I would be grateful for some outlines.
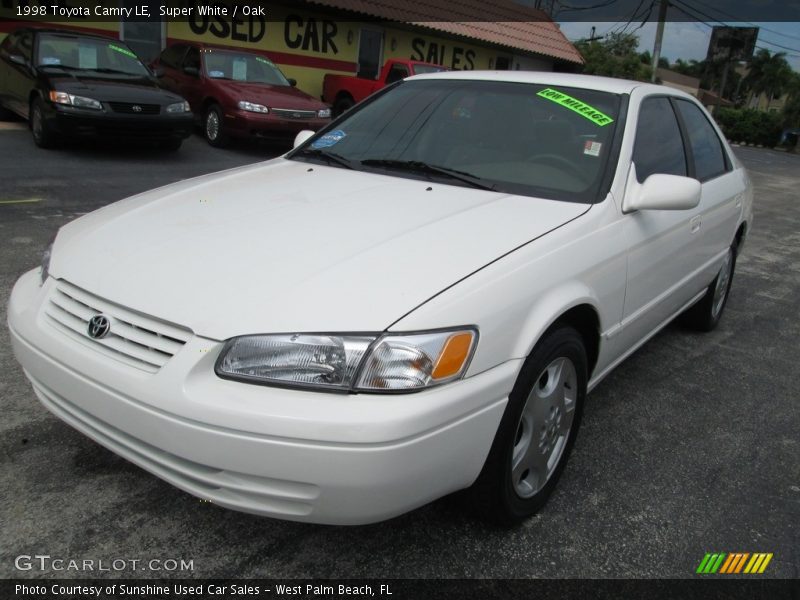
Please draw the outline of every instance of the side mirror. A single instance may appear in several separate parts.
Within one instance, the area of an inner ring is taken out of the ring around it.
[[[287,80],[290,85],[290,86],[295,87],[297,84],[297,80],[293,78],[288,78]]]
[[[637,210],[688,210],[698,206],[701,195],[701,185],[699,181],[690,177],[662,174],[652,174],[640,185],[636,177],[635,166],[632,165],[623,205],[623,212],[627,213]]]
[[[302,144],[315,134],[315,132],[310,130],[301,130],[296,136],[293,144],[293,148],[296,148]]]
[[[199,77],[199,69],[196,67],[185,67],[184,66],[183,71],[186,75],[194,76],[195,77]]]
[[[20,66],[27,66],[27,62],[24,58],[23,56],[15,54],[10,54],[9,59],[11,62]]]

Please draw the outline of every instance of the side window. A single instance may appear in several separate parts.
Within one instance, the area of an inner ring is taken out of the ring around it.
[[[698,107],[689,101],[681,100],[676,100],[677,107],[685,126],[692,152],[695,170],[695,177],[702,182],[713,178],[726,172],[727,168],[722,143],[709,121]]]
[[[394,64],[387,75],[385,82],[387,85],[403,79],[409,76],[407,67],[403,65],[398,64]]]
[[[11,51],[15,44],[16,40],[18,36],[15,34],[9,34],[0,44],[0,56],[7,57],[14,52]]]
[[[644,182],[651,173],[687,176],[687,165],[683,142],[676,116],[667,97],[645,98],[640,108],[633,156],[638,182]]]
[[[17,47],[18,52],[30,63],[32,59],[33,39],[33,35],[29,33],[24,33],[20,38]]]
[[[183,67],[193,67],[199,70],[201,65],[200,62],[200,54],[198,48],[194,47],[190,47],[183,62]]]
[[[159,62],[164,66],[172,68],[178,68],[185,53],[187,47],[184,45],[174,45],[164,50],[160,55]]]

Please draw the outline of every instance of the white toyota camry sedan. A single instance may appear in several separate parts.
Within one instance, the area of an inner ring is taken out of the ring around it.
[[[377,93],[317,134],[301,132],[292,151],[281,158],[173,184],[110,205],[62,227],[41,266],[19,278],[7,311],[14,351],[41,402],[64,421],[114,452],[191,494],[228,508],[285,519],[334,524],[360,524],[386,519],[470,486],[480,511],[509,522],[522,519],[540,509],[558,481],[576,437],[588,391],[676,315],[704,331],[715,328],[726,305],[738,252],[753,221],[750,179],[712,119],[695,99],[674,89],[628,81],[537,72],[450,72],[409,78]]]

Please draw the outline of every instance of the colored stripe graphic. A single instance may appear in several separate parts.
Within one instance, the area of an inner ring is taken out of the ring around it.
[[[726,553],[707,553],[697,570],[697,573],[708,574],[712,574],[717,572],[726,557]]]
[[[696,571],[697,574],[760,574],[765,572],[767,566],[774,556],[773,553],[706,553]]]

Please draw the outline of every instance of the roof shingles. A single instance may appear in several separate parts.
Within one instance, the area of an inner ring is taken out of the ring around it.
[[[577,49],[569,42],[556,24],[542,11],[517,4],[509,0],[457,0],[433,2],[422,0],[307,0],[312,3],[335,9],[348,11],[384,20],[407,23],[458,36],[475,39],[525,52],[530,52],[569,62],[582,64],[583,60]]]

